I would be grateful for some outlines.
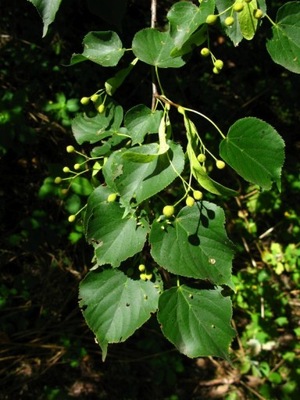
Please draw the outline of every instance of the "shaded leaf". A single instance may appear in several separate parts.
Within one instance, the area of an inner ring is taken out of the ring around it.
[[[47,34],[48,28],[50,24],[54,21],[56,14],[60,6],[61,2],[61,0],[29,0],[36,8],[41,17],[43,21],[43,38]]]
[[[251,117],[237,120],[230,128],[227,137],[220,144],[220,155],[238,174],[248,181],[256,184],[265,189],[270,189],[272,185],[272,181],[276,183],[279,191],[281,187],[281,171],[284,161],[284,141],[272,126],[262,120]]]
[[[289,2],[283,5],[278,11],[276,19],[276,24],[272,28],[272,37],[266,42],[267,49],[274,62],[295,73],[300,73],[300,4],[297,0],[293,2]]]
[[[198,7],[190,2],[178,2],[174,4],[168,12],[167,17],[170,23],[170,34],[174,41],[174,45],[175,49],[180,50],[186,42],[190,41],[190,40],[194,33],[200,26],[200,25],[204,24],[208,15],[213,13],[215,6],[214,1],[210,1],[208,2],[202,2]],[[203,31],[202,38],[204,40],[199,42],[199,37],[197,40],[197,44],[200,45],[205,40],[206,36]],[[174,48],[172,51],[172,56],[174,53]],[[196,43],[194,40],[192,42]],[[189,48],[191,49],[191,44]]]
[[[142,61],[148,64],[161,68],[178,68],[184,65],[186,63],[181,56],[173,57],[170,55],[172,50],[174,47],[174,42],[169,33],[170,32],[161,32],[153,28],[146,28],[136,33],[133,39],[132,46],[133,53],[137,57]]]
[[[102,359],[105,360],[107,353],[107,348],[109,343],[123,342],[129,337],[150,318],[151,314],[156,311],[158,303],[158,293],[151,281],[132,280],[122,272],[114,270],[107,270],[102,272],[94,271],[89,272],[80,284],[79,291],[80,306],[87,324],[93,332],[102,350]]]
[[[159,303],[159,310],[157,316],[162,331],[169,341],[173,343],[180,352],[192,358],[197,357],[216,356],[229,360],[228,350],[235,333],[230,324],[232,316],[232,312],[231,301],[229,297],[223,297],[221,293],[221,287],[214,290],[198,290],[182,284],[181,286],[167,290],[160,296]]]
[[[108,101],[105,108],[105,112],[100,114],[98,113],[93,117],[89,117],[85,114],[79,115],[74,118],[72,122],[72,130],[77,143],[81,144],[85,142],[88,142],[92,144],[100,141],[107,137],[111,136],[114,132],[118,132],[123,119],[123,110],[121,106],[116,104],[112,101]]]
[[[184,165],[184,155],[181,146],[168,141],[170,148],[167,153],[157,156],[159,149],[158,143],[154,143],[147,145],[143,145],[129,150],[123,149],[112,154],[108,159],[103,169],[103,173],[107,184],[114,190],[120,194],[122,203],[128,205],[132,199],[138,204],[162,190],[178,177],[178,174],[182,172]],[[131,160],[134,152],[142,158],[145,156],[149,159],[142,163],[140,158],[138,163]],[[151,155],[155,155],[155,159],[151,160]],[[128,153],[128,158],[125,157]]]
[[[162,222],[158,221],[153,222],[150,234],[151,254],[155,261],[161,266],[174,274],[197,279],[208,279],[213,283],[218,285],[225,284],[232,287],[231,277],[231,273],[233,254],[233,248],[231,243],[226,234],[224,226],[225,221],[224,212],[221,208],[212,203],[204,201],[195,203],[193,207],[184,207],[180,211],[171,224],[166,225]]]
[[[71,61],[71,65],[88,60],[96,63],[102,66],[107,67],[116,66],[126,50],[122,47],[122,43],[119,37],[115,32],[109,31],[92,31],[85,36],[83,40],[84,50],[82,54],[73,54]]]
[[[121,262],[141,251],[144,245],[149,228],[147,222],[143,220],[138,222],[133,215],[127,214],[124,218],[124,210],[118,202],[107,202],[108,195],[112,192],[108,189],[100,186],[92,193],[88,200],[88,205],[85,216],[85,224],[86,238],[94,247],[98,265],[110,264],[114,267],[118,267]]]
[[[158,131],[163,112],[160,110],[153,111],[149,108],[142,104],[135,106],[128,111],[125,115],[124,122],[125,127],[127,128],[132,139],[132,145],[141,144],[146,134],[151,133],[157,133]]]

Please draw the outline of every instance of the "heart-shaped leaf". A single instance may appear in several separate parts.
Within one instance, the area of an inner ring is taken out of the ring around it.
[[[184,155],[181,147],[173,142],[168,141],[170,148],[168,152],[157,156],[159,149],[158,143],[154,143],[147,145],[143,145],[129,150],[123,149],[111,155],[104,166],[103,173],[107,184],[121,196],[121,200],[124,205],[128,205],[133,198],[137,204],[154,195],[162,190],[172,182],[182,172],[184,165]],[[133,161],[133,155],[134,151],[139,159]],[[151,161],[151,155],[156,156]],[[129,156],[126,157],[127,151]],[[141,162],[143,157],[146,158]]]
[[[279,191],[281,187],[281,171],[284,161],[284,141],[274,128],[266,122],[256,118],[248,117],[236,121],[230,128],[227,137],[220,144],[220,155],[238,174],[248,181],[256,184],[267,190],[271,188],[272,182],[276,183]]]
[[[61,0],[29,0],[37,9],[38,12],[42,18],[44,26],[43,27],[43,37],[47,34],[48,28],[50,24],[54,21],[55,17],[56,14],[60,6],[61,2]]]
[[[80,284],[79,291],[80,306],[87,324],[93,332],[102,350],[102,359],[105,360],[107,353],[107,348],[109,343],[123,342],[129,337],[150,318],[151,314],[157,310],[159,293],[151,281],[133,280],[120,271],[114,270],[106,270],[102,272],[94,271],[89,272]]]
[[[231,271],[233,255],[233,248],[231,243],[226,234],[224,226],[225,219],[223,210],[214,204],[205,201],[196,203],[191,207],[184,207],[180,211],[171,224],[166,225],[160,221],[153,222],[150,234],[151,254],[155,261],[161,266],[174,274],[197,279],[206,279],[218,285],[225,284],[232,287],[231,276]]]
[[[122,43],[119,37],[115,32],[111,31],[92,31],[85,36],[83,40],[84,50],[82,54],[73,54],[71,61],[71,65],[88,60],[96,63],[102,65],[100,66],[109,67],[116,66],[126,50],[122,47]]]
[[[295,1],[293,2],[289,2],[283,5],[278,11],[276,19],[276,24],[272,28],[272,38],[267,41],[267,49],[274,62],[295,73],[300,73],[300,1]]]
[[[113,133],[118,131],[123,119],[123,110],[121,106],[116,104],[112,101],[107,101],[105,112],[100,114],[96,114],[94,117],[90,117],[85,114],[79,115],[74,118],[72,122],[72,130],[75,138],[78,144],[81,144],[85,142],[88,142],[92,144],[100,141],[112,135]]]
[[[145,105],[141,104],[130,109],[125,115],[124,124],[128,131],[132,139],[132,145],[141,144],[146,134],[151,133],[157,133],[158,131],[163,112],[160,110],[153,111]]]
[[[118,202],[108,202],[107,199],[111,191],[107,188],[100,186],[92,193],[88,200],[88,205],[85,216],[85,224],[86,238],[94,247],[98,265],[110,264],[114,267],[118,267],[121,262],[141,251],[144,245],[149,228],[147,222],[143,220],[138,222],[131,214],[127,214],[124,218],[124,210]]]
[[[231,301],[229,297],[223,297],[220,288],[213,290],[199,290],[183,285],[166,290],[160,297],[159,302],[159,310],[157,315],[162,331],[169,341],[173,343],[180,352],[192,358],[196,357],[215,356],[229,360],[228,350],[235,333],[230,324],[232,316],[232,312]]]
[[[171,52],[174,47],[174,41],[171,36],[169,32],[161,32],[156,29],[152,28],[146,28],[136,33],[133,39],[132,46],[133,53],[142,61],[148,64],[161,68],[178,68],[184,65],[185,63],[184,59],[180,56],[174,57],[171,56]]]

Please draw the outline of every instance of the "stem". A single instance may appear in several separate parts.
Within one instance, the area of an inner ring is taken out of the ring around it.
[[[152,68],[152,107],[151,105],[152,110],[154,110],[156,105],[157,98],[157,87],[155,81],[155,75],[154,68]],[[156,27],[157,17],[157,0],[151,0],[151,28],[155,28]]]
[[[192,109],[186,108],[184,109],[187,111],[192,112],[199,115],[203,118],[210,122],[220,134],[224,140],[225,138],[226,140],[226,137],[220,129],[210,118],[198,111]]]

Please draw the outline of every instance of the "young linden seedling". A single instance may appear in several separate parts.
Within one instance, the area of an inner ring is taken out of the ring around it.
[[[164,207],[162,212],[165,217],[169,218],[174,215],[175,210],[174,206],[170,205],[168,205]]]

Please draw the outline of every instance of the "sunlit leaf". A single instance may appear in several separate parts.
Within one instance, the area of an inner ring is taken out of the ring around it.
[[[283,5],[278,11],[276,19],[276,23],[272,28],[272,37],[266,42],[267,49],[274,62],[295,73],[300,73],[300,1],[295,1],[293,2],[289,2]]]
[[[98,265],[110,264],[114,267],[118,267],[121,262],[141,251],[144,245],[148,231],[148,224],[144,220],[139,222],[130,213],[124,218],[124,210],[118,202],[108,202],[107,199],[110,193],[109,189],[99,186],[92,194],[89,198],[85,218],[85,224],[86,238],[94,247]]]
[[[231,273],[233,254],[233,248],[231,243],[226,234],[224,226],[225,221],[224,212],[221,208],[212,203],[204,202],[196,202],[193,207],[184,207],[170,224],[166,224],[162,221],[157,221],[153,222],[150,234],[151,252],[152,256],[157,263],[168,271],[178,275],[199,279],[206,279],[216,284],[225,284],[232,287],[231,277]]]
[[[29,0],[37,9],[43,21],[44,26],[43,27],[43,37],[47,34],[48,28],[50,24],[54,21],[56,14],[60,6],[61,2],[61,0]]]
[[[220,155],[238,174],[248,181],[256,184],[265,189],[270,189],[274,181],[280,191],[281,185],[281,171],[284,161],[284,141],[272,126],[262,120],[251,117],[237,120],[230,128],[227,137],[220,143]]]
[[[84,50],[82,54],[73,54],[71,60],[71,64],[74,64],[88,60],[96,63],[102,65],[100,66],[109,67],[116,66],[126,50],[122,47],[122,43],[119,37],[115,32],[109,31],[94,31],[88,33],[84,38],[83,42]]]

